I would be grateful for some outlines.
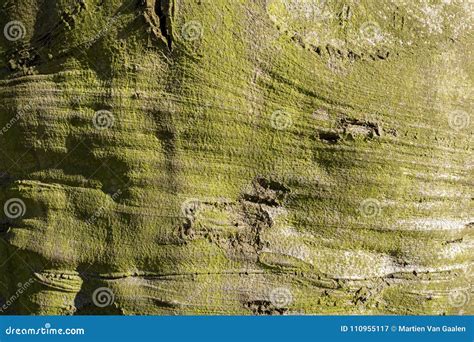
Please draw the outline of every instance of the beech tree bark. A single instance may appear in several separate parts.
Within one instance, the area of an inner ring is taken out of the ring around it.
[[[407,1],[398,0],[0,0],[0,128],[0,203],[2,207],[0,231],[0,313],[10,314],[473,314],[473,253],[471,117],[473,100],[473,4],[468,0]]]

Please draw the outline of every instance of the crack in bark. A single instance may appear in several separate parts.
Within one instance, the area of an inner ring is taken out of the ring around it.
[[[160,30],[164,38],[166,39],[168,47],[171,52],[172,49],[172,41],[169,28],[168,27],[168,13],[164,12],[167,8],[168,10],[170,5],[168,0],[162,0],[160,1],[156,1],[155,4],[155,12],[158,17]]]
[[[171,18],[173,7],[172,0],[142,0],[142,4],[146,6],[145,7],[144,15],[146,22],[150,25],[151,31],[155,37],[157,37],[165,43],[169,51],[173,50],[172,49],[172,37]]]

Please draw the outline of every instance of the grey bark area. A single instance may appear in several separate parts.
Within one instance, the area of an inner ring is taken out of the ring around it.
[[[308,314],[474,314],[473,294],[474,225],[472,199],[473,179],[472,138],[473,84],[473,2],[466,0],[100,0],[0,0],[0,175],[0,314],[126,314],[233,314],[256,315]]]

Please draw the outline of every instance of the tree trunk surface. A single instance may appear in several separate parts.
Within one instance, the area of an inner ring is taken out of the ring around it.
[[[0,0],[0,8],[0,174],[0,314],[391,314],[474,314],[473,295],[474,234],[472,212],[473,167],[471,115],[473,107],[473,3],[468,0],[409,1],[400,0]]]

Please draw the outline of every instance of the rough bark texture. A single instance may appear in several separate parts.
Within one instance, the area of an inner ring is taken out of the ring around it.
[[[18,314],[473,314],[473,253],[471,117],[473,105],[473,5],[472,1],[346,0],[0,0],[0,25],[5,29],[0,40],[0,182],[0,308],[3,313]]]

